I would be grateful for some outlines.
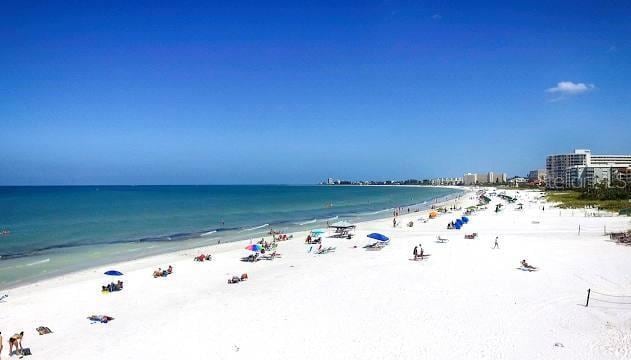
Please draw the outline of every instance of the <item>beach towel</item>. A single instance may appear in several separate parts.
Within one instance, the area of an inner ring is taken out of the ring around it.
[[[53,332],[47,327],[41,326],[37,328],[36,327],[36,331],[40,334],[38,335],[43,335],[48,334]]]

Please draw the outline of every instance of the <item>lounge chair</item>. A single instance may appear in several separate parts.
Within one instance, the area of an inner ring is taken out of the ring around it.
[[[316,254],[324,254],[332,252],[335,252],[336,248],[334,247],[328,247],[326,248],[322,248],[316,251]]]
[[[375,251],[382,250],[385,246],[386,245],[382,242],[375,242],[375,243],[368,245],[367,244],[364,248],[367,250],[372,251],[374,250]]]
[[[440,235],[437,237],[437,241],[441,243],[443,243],[447,241],[449,241],[449,239],[447,238],[442,238]]]

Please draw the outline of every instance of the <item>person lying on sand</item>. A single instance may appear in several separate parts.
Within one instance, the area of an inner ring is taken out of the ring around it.
[[[521,262],[521,264],[524,268],[529,269],[537,270],[536,269],[538,268],[533,266],[532,266],[527,263],[525,259],[524,258]]]
[[[235,275],[228,279],[228,284],[232,284],[237,283],[244,281],[248,279],[248,277],[247,273],[243,273],[240,277],[236,275]]]

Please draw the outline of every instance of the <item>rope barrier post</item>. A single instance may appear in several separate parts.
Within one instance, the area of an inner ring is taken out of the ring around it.
[[[587,296],[586,303],[585,307],[588,307],[590,296],[591,289],[588,289],[587,292]]]

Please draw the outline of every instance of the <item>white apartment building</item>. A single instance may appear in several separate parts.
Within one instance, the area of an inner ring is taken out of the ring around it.
[[[474,173],[465,173],[463,177],[463,184],[466,186],[476,185],[478,182],[478,175]]]
[[[574,153],[568,154],[549,155],[546,159],[546,168],[547,176],[546,187],[550,189],[577,188],[590,187],[600,183],[611,184],[612,174],[626,169],[631,168],[631,155],[593,155],[590,150],[584,149],[577,149]]]
[[[463,177],[463,181],[464,185],[484,184],[488,184],[507,183],[507,173],[501,173],[489,172],[487,173],[466,173]]]

